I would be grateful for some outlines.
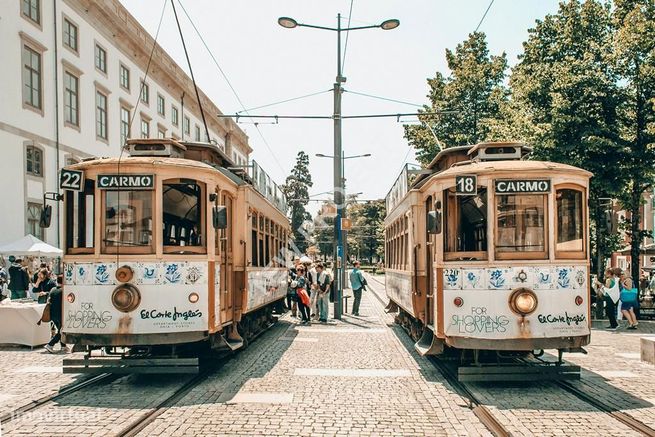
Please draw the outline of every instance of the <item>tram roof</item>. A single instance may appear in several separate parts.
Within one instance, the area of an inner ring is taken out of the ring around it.
[[[121,158],[115,157],[111,157],[95,158],[68,166],[70,169],[89,169],[99,165],[105,165],[109,166],[116,165],[150,165],[155,166],[160,165],[176,167],[215,170],[215,168],[205,163],[199,161],[181,158],[176,158],[149,156],[142,156],[136,157],[126,156]]]

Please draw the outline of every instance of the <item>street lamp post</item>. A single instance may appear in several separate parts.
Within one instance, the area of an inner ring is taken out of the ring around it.
[[[337,15],[337,27],[333,28],[299,23],[294,19],[289,17],[280,17],[278,21],[279,25],[286,28],[305,27],[337,32],[337,76],[333,86],[334,100],[334,152],[333,156],[334,166],[334,199],[336,210],[334,236],[336,243],[334,252],[336,288],[335,311],[334,317],[340,320],[342,313],[343,289],[345,281],[345,255],[343,241],[343,234],[341,230],[341,219],[345,210],[345,202],[342,171],[343,154],[342,150],[341,107],[341,100],[343,89],[341,85],[347,79],[342,76],[341,61],[341,32],[375,28],[386,30],[395,29],[401,23],[396,19],[389,19],[378,25],[362,26],[346,28],[341,28],[341,14]]]

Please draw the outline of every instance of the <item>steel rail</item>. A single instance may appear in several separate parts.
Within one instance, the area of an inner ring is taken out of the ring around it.
[[[491,411],[466,387],[466,385],[458,380],[457,376],[449,366],[444,362],[433,356],[427,356],[428,360],[437,368],[447,381],[459,395],[468,400],[469,406],[473,413],[488,430],[496,437],[509,437],[511,434],[500,421],[498,421]],[[384,307],[386,304],[383,298],[371,288],[371,292],[382,305]],[[381,285],[385,284],[373,277],[369,274],[366,274],[369,278]]]
[[[20,417],[25,414],[40,407],[45,404],[61,398],[67,395],[88,387],[97,385],[106,382],[110,382],[126,375],[104,374],[100,374],[84,380],[80,382],[67,385],[62,388],[56,393],[48,395],[15,409],[10,412],[0,416],[0,424],[5,424]]]

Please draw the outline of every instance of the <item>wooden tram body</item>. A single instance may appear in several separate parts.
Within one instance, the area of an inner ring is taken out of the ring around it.
[[[402,173],[387,197],[387,216],[385,220],[386,258],[386,291],[390,302],[388,310],[398,312],[397,321],[405,327],[416,341],[415,347],[421,354],[436,355],[455,350],[472,351],[476,361],[481,351],[491,351],[494,355],[552,349],[562,352],[579,350],[590,341],[590,303],[588,225],[587,199],[590,173],[581,169],[557,163],[525,160],[528,147],[513,143],[486,143],[481,145],[456,147],[442,151],[427,168],[412,180],[411,171]]]
[[[213,144],[180,143],[170,140],[133,140],[129,142],[130,157],[93,159],[67,167],[63,172],[82,175],[81,191],[66,190],[64,195],[65,231],[63,322],[63,341],[88,349],[126,347],[133,351],[147,352],[153,349],[174,351],[176,346],[200,343],[216,348],[239,349],[250,338],[273,321],[272,306],[285,298],[287,279],[285,256],[290,225],[285,213],[286,203],[282,194],[259,167],[253,164],[249,173],[229,168],[234,164]]]

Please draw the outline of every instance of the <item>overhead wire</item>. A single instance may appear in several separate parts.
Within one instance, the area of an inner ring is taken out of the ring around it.
[[[474,32],[474,33],[477,32],[482,24],[495,0],[491,0],[481,19],[476,28]]]
[[[209,54],[213,62],[225,80],[233,94],[245,113],[249,116],[249,113],[245,105],[239,96],[227,75],[221,67],[212,51],[207,44],[205,40],[181,2],[181,0],[177,1],[203,45]],[[284,169],[273,150],[261,131],[257,123],[255,127],[259,135],[275,162],[282,172],[282,175],[286,174]]]
[[[344,49],[341,65],[341,73],[342,75],[344,68],[345,70],[345,63],[347,50],[348,46],[349,34],[350,31],[346,31],[346,35]],[[352,12],[354,0],[351,0],[350,5],[347,28],[350,28],[351,22]]]
[[[346,89],[344,89],[344,92],[371,98],[397,103],[418,107],[423,107],[424,105],[394,99],[378,96],[370,94],[358,92]]]
[[[243,112],[248,112],[254,110],[260,109],[273,106],[280,104],[298,100],[334,91],[331,89],[327,89],[329,90],[325,90],[309,94],[304,95],[283,100],[263,105],[238,111],[235,114],[239,114]]]

